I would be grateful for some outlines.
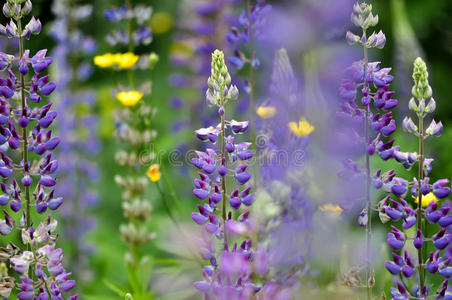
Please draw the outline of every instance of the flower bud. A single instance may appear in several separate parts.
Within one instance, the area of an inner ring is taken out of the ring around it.
[[[426,134],[432,136],[439,136],[442,134],[443,130],[443,126],[441,121],[438,123],[434,122],[436,121],[434,120],[433,119],[429,126],[426,130]]]
[[[347,31],[346,35],[346,39],[348,44],[353,45],[359,42],[360,41],[360,37],[356,35],[349,31]]]
[[[414,112],[418,112],[419,111],[418,107],[414,98],[411,98],[409,102],[409,105],[408,106],[410,110]]]
[[[405,117],[402,123],[402,126],[405,131],[409,133],[414,133],[418,131],[418,128],[414,123],[410,117]]]
[[[152,52],[149,57],[150,65],[150,69],[153,70],[160,59],[158,55],[154,52]]]
[[[426,107],[425,108],[425,112],[427,113],[431,113],[435,111],[436,107],[436,103],[434,99],[432,98],[431,97]]]
[[[7,3],[6,2],[3,6],[3,10],[2,8],[3,13],[6,18],[11,18],[12,16],[11,12],[11,8],[9,4]]]
[[[27,0],[25,3],[23,8],[22,9],[22,15],[27,15],[31,12],[32,8],[32,2],[29,0]]]

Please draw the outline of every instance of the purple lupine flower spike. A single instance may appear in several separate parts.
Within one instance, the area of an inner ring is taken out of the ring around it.
[[[60,141],[58,137],[52,137],[52,127],[57,112],[49,112],[51,104],[41,105],[41,101],[55,90],[56,84],[49,79],[49,75],[42,75],[52,63],[53,59],[47,55],[47,50],[40,50],[33,55],[25,47],[25,40],[40,32],[42,27],[40,21],[31,16],[27,24],[22,24],[32,9],[31,0],[25,1],[7,1],[3,7],[3,13],[10,21],[1,34],[18,40],[20,53],[17,57],[0,53],[0,68],[5,71],[4,78],[0,79],[0,94],[2,98],[0,102],[0,144],[10,146],[6,152],[0,151],[0,177],[11,178],[10,183],[1,182],[0,204],[5,206],[9,203],[12,212],[21,215],[20,222],[16,223],[6,211],[3,212],[5,220],[0,222],[0,234],[7,236],[14,230],[21,231],[21,243],[26,246],[22,249],[9,240],[9,244],[5,249],[5,260],[9,260],[12,272],[19,274],[20,279],[17,283],[17,299],[64,299],[62,294],[74,289],[75,282],[62,266],[63,250],[55,248],[57,221],[47,217],[41,222],[32,219],[32,208],[39,214],[44,214],[48,208],[55,209],[61,205],[63,199],[55,194],[57,161],[52,159],[53,151],[58,145]],[[9,291],[2,290],[2,297],[9,297]],[[20,98],[19,104],[12,99],[15,94]],[[1,277],[2,285],[6,284],[7,277]],[[36,102],[33,106],[29,106],[29,100]],[[13,168],[18,170],[17,174],[12,172]],[[33,151],[37,155],[30,155]]]
[[[365,155],[365,163],[362,167],[355,163],[354,176],[341,176],[352,183],[363,179],[365,188],[363,197],[366,203],[358,219],[358,224],[366,228],[366,234],[367,244],[365,268],[367,276],[373,273],[371,266],[372,257],[370,225],[372,220],[373,202],[371,198],[371,191],[372,181],[375,188],[391,192],[398,197],[407,193],[409,183],[405,180],[397,177],[392,173],[382,173],[380,169],[373,178],[372,176],[370,156],[377,155],[384,161],[392,159],[407,161],[409,155],[398,152],[399,148],[390,137],[397,129],[391,110],[398,105],[398,100],[394,98],[395,92],[390,90],[390,85],[394,78],[390,74],[391,68],[383,68],[380,62],[369,62],[368,57],[368,50],[374,48],[382,49],[386,42],[386,37],[382,31],[368,35],[370,29],[378,24],[378,15],[374,16],[372,12],[372,6],[364,2],[354,4],[351,19],[353,24],[362,30],[358,35],[349,31],[346,35],[346,41],[351,45],[361,45],[364,53],[364,59],[353,63],[345,72],[345,77],[338,92],[345,102],[341,105],[342,111],[336,115],[345,122],[344,131],[351,131],[353,135],[351,138],[359,140],[359,144],[362,148],[361,156]],[[379,216],[384,221],[404,219],[404,210],[403,206],[391,207],[388,200],[379,202],[386,204],[379,208]],[[401,250],[405,242],[405,237],[397,230],[393,229],[392,233],[388,234],[388,243],[394,250]],[[402,269],[402,264],[387,261],[385,266],[393,274],[399,274]],[[372,278],[368,277],[362,283],[367,289],[367,294],[371,296],[372,292],[371,286]],[[340,174],[348,173],[348,170],[344,170]],[[350,169],[345,164],[345,169]],[[360,156],[355,159],[360,160]]]
[[[95,96],[93,91],[80,87],[87,80],[92,72],[92,67],[88,65],[84,74],[80,74],[79,67],[70,62],[90,56],[96,48],[96,44],[91,37],[87,36],[77,27],[80,23],[88,21],[92,12],[91,5],[77,6],[70,1],[62,0],[53,9],[56,19],[51,29],[51,36],[56,40],[56,48],[52,51],[53,61],[52,66],[58,69],[67,69],[67,72],[58,72],[55,79],[56,87],[53,98],[55,102],[53,106],[46,105],[39,117],[41,123],[53,122],[57,115],[59,120],[57,132],[52,132],[50,138],[45,141],[45,147],[49,152],[58,147],[58,161],[49,162],[44,172],[53,173],[58,167],[59,173],[58,182],[55,193],[62,197],[54,197],[48,202],[41,202],[40,209],[46,209],[55,210],[61,207],[62,218],[61,223],[63,235],[79,255],[66,255],[65,259],[71,266],[72,271],[79,281],[86,277],[81,275],[90,271],[88,263],[89,256],[94,250],[93,245],[87,242],[85,234],[94,226],[95,220],[88,212],[98,201],[96,193],[93,188],[98,179],[98,171],[93,159],[100,149],[100,144],[97,138],[97,119],[93,114],[92,110],[95,104]],[[82,102],[84,109],[82,114],[67,113],[74,111]],[[59,288],[63,292],[72,285],[70,284]],[[87,43],[91,44],[89,48],[84,47]],[[41,91],[50,87],[42,86]],[[89,129],[81,132],[81,128]],[[67,199],[63,204],[62,198]],[[65,273],[65,278],[70,273]],[[84,13],[80,14],[80,8]],[[76,156],[77,162],[73,162]]]
[[[395,148],[394,154],[395,160],[408,169],[418,162],[418,175],[410,182],[402,178],[394,177],[382,184],[386,192],[391,193],[400,200],[391,200],[389,195],[385,201],[380,202],[379,209],[388,219],[380,217],[385,221],[391,219],[395,221],[403,220],[402,227],[407,230],[416,224],[416,234],[411,238],[414,247],[418,253],[416,260],[412,259],[405,249],[403,258],[393,253],[394,262],[388,260],[385,264],[388,271],[395,276],[400,273],[408,279],[417,273],[416,279],[417,284],[409,289],[397,281],[397,289],[391,288],[391,295],[396,299],[409,299],[413,298],[426,299],[430,291],[433,291],[432,284],[426,277],[430,274],[439,273],[445,280],[436,293],[436,299],[446,299],[444,287],[452,274],[452,270],[449,266],[451,257],[447,257],[447,251],[440,251],[449,248],[452,241],[452,233],[447,229],[451,222],[450,206],[441,207],[439,200],[446,197],[450,194],[450,184],[448,179],[439,179],[431,185],[429,176],[433,169],[433,158],[425,158],[424,141],[427,137],[440,135],[442,131],[442,123],[436,131],[437,122],[433,121],[428,129],[424,129],[424,119],[436,109],[436,103],[432,97],[432,90],[429,84],[427,68],[422,59],[417,58],[414,63],[413,77],[414,81],[414,86],[412,90],[412,98],[409,103],[409,109],[414,112],[419,120],[418,127],[409,117],[405,117],[403,124],[404,130],[418,138],[420,153],[418,154],[400,151],[400,147]],[[392,225],[392,233],[388,234],[388,245],[395,250],[400,251],[405,247],[406,233]],[[424,235],[424,230],[428,223],[438,223],[442,228],[431,237]],[[433,246],[439,250],[429,253],[428,259],[424,262],[424,252],[426,245],[426,241],[433,241]],[[406,199],[409,191],[417,204],[416,210],[412,208]],[[385,82],[390,78],[385,78],[386,75],[379,78]],[[429,222],[422,222],[424,217]]]
[[[198,212],[192,212],[192,218],[196,224],[204,226],[207,233],[205,237],[210,244],[213,238],[222,239],[224,246],[224,251],[219,254],[209,250],[209,254],[202,250],[203,258],[211,263],[203,268],[204,281],[194,282],[194,287],[207,297],[222,297],[231,292],[237,300],[255,293],[260,289],[252,288],[253,283],[250,275],[253,258],[251,254],[251,240],[243,240],[240,248],[237,243],[231,248],[231,236],[243,237],[249,229],[248,215],[249,211],[236,219],[232,218],[231,210],[240,210],[243,202],[246,206],[251,205],[254,199],[251,192],[251,186],[246,186],[251,176],[246,170],[249,165],[243,164],[244,159],[232,160],[237,164],[235,177],[236,181],[236,188],[229,193],[226,189],[225,176],[232,166],[226,165],[230,161],[229,157],[236,155],[235,151],[239,151],[240,145],[233,145],[234,152],[227,150],[225,145],[234,143],[232,136],[226,136],[227,131],[231,131],[233,135],[242,133],[248,129],[248,122],[225,121],[227,103],[236,99],[237,93],[230,93],[226,92],[235,89],[231,84],[231,78],[225,65],[223,52],[216,50],[212,55],[212,73],[208,81],[208,94],[212,95],[212,102],[219,108],[220,124],[216,129],[205,130],[201,129],[196,131],[197,137],[206,142],[215,143],[213,148],[207,148],[204,152],[196,151],[198,158],[193,160],[194,166],[200,170],[200,179],[194,180],[195,188],[192,193],[202,201],[209,200],[203,205],[198,205]],[[210,139],[206,137],[210,132],[214,132],[218,139]],[[240,274],[239,280],[234,285],[230,279],[234,278]]]

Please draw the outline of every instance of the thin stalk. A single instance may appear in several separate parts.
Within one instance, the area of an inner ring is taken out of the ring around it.
[[[31,215],[31,206],[30,191],[29,186],[24,186],[25,192],[26,206],[25,211],[26,209],[26,221],[25,228],[29,228],[32,224]],[[24,165],[28,160],[28,147],[27,130],[25,126],[22,130],[23,148],[22,158]],[[26,106],[25,87],[26,89],[25,82],[25,76],[22,74],[20,74],[20,79],[21,101],[22,109],[24,110]],[[24,44],[22,36],[22,29],[21,18],[17,19],[19,42],[19,46],[20,58],[22,58],[24,53]],[[32,268],[29,268],[29,278],[33,278]],[[27,249],[34,252],[30,244],[27,244]]]
[[[26,222],[25,227],[28,228],[31,226],[31,210],[30,191],[28,186],[25,186],[26,212]],[[26,127],[22,129],[23,148],[22,159],[24,163],[28,162],[28,146],[27,131]],[[21,101],[22,109],[25,109],[26,105],[25,90],[25,77],[22,73],[20,76]],[[19,43],[20,57],[22,58],[24,51],[24,45],[22,35],[22,27],[21,20],[17,19],[19,39]]]
[[[224,239],[224,243],[227,244],[226,221],[226,178],[225,176],[221,176],[222,196],[222,213],[223,223]],[[222,161],[224,159],[226,154],[226,150],[225,145],[226,145],[225,126],[225,114],[224,112],[221,116],[221,124],[222,140],[221,157]],[[224,97],[222,93],[220,101],[221,107],[224,107]],[[226,163],[227,165],[227,161],[225,158],[225,167],[227,168]]]
[[[174,216],[172,212],[169,204],[166,198],[165,194],[161,188],[158,181],[154,183],[155,184],[161,197],[163,201],[163,203],[168,215],[173,222],[177,227],[180,227],[179,224],[177,220]]]
[[[371,189],[370,160],[370,156],[367,152],[367,145],[369,138],[369,129],[370,107],[371,106],[367,105],[366,110],[365,128],[366,162],[366,181],[365,188],[367,208],[367,212],[368,220],[366,226],[366,283],[367,299],[370,300],[372,297],[372,288],[370,285],[369,280],[372,275],[371,266],[371,251],[372,229],[372,212]],[[366,79],[368,59],[368,50],[364,45],[364,85],[366,89],[367,83]],[[365,29],[363,34],[366,35]]]
[[[420,190],[421,183],[423,179],[424,150],[424,130],[423,117],[422,114],[419,118],[419,130],[418,134],[419,144],[419,154],[418,177],[418,184],[417,191],[419,199],[418,203],[417,218],[417,229],[422,232],[422,194]],[[422,299],[422,290],[424,286],[425,278],[424,280],[424,275],[423,258],[422,249],[418,249],[418,260],[419,282],[419,287],[420,291],[419,295],[419,299]]]

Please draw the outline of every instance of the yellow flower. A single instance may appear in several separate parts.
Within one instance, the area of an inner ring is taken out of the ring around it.
[[[161,178],[161,174],[159,170],[160,165],[158,164],[152,164],[147,171],[147,175],[150,179],[152,182],[156,182]]]
[[[184,59],[188,59],[194,55],[194,47],[188,42],[190,41],[183,41],[181,42],[173,43],[170,48],[170,56],[173,57],[184,60]]]
[[[171,15],[165,12],[159,12],[154,14],[153,15],[150,22],[150,23],[152,30],[152,32],[156,34],[160,34],[164,33],[168,31],[172,28],[173,23],[173,19]]]
[[[304,119],[301,119],[298,124],[295,122],[289,122],[288,125],[293,134],[300,138],[305,137],[311,134],[315,129],[315,127],[309,123],[309,122]]]
[[[143,96],[143,94],[137,91],[133,90],[131,91],[126,91],[120,92],[117,94],[117,98],[119,102],[125,106],[134,106],[140,101]]]
[[[336,205],[329,204],[325,204],[318,209],[323,212],[330,212],[337,215],[341,214],[343,210],[342,209],[340,206]]]
[[[257,113],[262,119],[266,119],[271,118],[276,114],[276,108],[272,106],[261,106],[257,109]]]
[[[121,54],[116,54],[115,57],[115,61],[119,68],[122,69],[129,69],[133,67],[135,65],[139,58],[139,56],[134,54],[135,53],[128,52],[127,53]]]
[[[115,61],[115,55],[114,55],[110,53],[105,53],[107,54],[96,56],[94,58],[94,64],[99,67],[104,68],[112,67],[114,65]]]
[[[427,207],[432,201],[434,202],[438,202],[438,200],[435,195],[431,192],[426,195],[423,195],[422,198],[422,207]],[[416,200],[414,201],[417,205],[419,202],[419,197],[414,197],[414,196],[412,197]]]

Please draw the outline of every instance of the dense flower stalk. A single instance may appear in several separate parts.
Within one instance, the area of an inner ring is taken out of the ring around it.
[[[204,110],[204,94],[207,87],[205,79],[210,73],[210,57],[212,52],[218,48],[228,53],[232,52],[227,43],[225,34],[231,25],[232,10],[241,0],[208,1],[198,0],[192,1],[182,0],[179,7],[180,16],[176,25],[176,32],[170,55],[171,61],[177,70],[169,77],[169,83],[178,91],[172,97],[170,106],[181,113],[179,120],[173,126],[173,131],[178,132],[188,128],[206,126],[216,119],[215,115]]]
[[[239,134],[246,132],[249,126],[249,121],[238,122],[234,120],[228,121],[226,117],[226,104],[238,97],[238,88],[231,84],[231,78],[224,60],[223,51],[215,50],[212,55],[211,75],[208,80],[208,87],[206,95],[208,103],[216,107],[220,118],[220,123],[214,127],[202,128],[195,131],[199,140],[213,144],[206,147],[206,151],[196,151],[197,157],[192,159],[193,164],[199,171],[199,179],[194,180],[195,188],[192,193],[201,201],[208,201],[204,205],[198,204],[198,212],[192,212],[192,219],[199,225],[204,227],[200,241],[201,253],[202,257],[211,263],[203,268],[204,281],[195,282],[194,286],[205,295],[205,299],[225,299],[230,296],[234,299],[248,299],[261,289],[253,283],[253,270],[257,265],[253,255],[250,234],[249,206],[254,202],[255,195],[251,192],[252,188],[249,184],[251,176],[247,171],[248,166],[245,162],[252,158],[254,153],[249,149],[251,142],[237,142]],[[222,241],[219,252],[215,247],[214,238]],[[228,187],[227,177],[234,177],[234,185]],[[237,210],[241,213],[237,218],[232,217]]]
[[[58,162],[52,158],[52,152],[60,142],[60,138],[52,135],[51,125],[57,116],[56,111],[51,111],[52,103],[41,105],[43,96],[48,96],[57,88],[54,82],[49,81],[49,76],[44,73],[52,62],[52,58],[46,56],[47,50],[40,50],[30,58],[30,51],[26,49],[24,42],[40,32],[42,26],[39,20],[32,17],[24,28],[22,22],[32,10],[32,1],[16,0],[8,0],[3,7],[3,14],[11,20],[6,26],[0,25],[0,33],[10,38],[19,39],[19,57],[1,53],[1,69],[9,76],[0,80],[1,84],[1,123],[0,130],[2,149],[0,153],[2,159],[0,176],[6,180],[0,183],[2,194],[1,206],[9,205],[14,214],[21,213],[20,220],[16,220],[4,209],[5,220],[1,221],[1,234],[7,236],[15,229],[20,230],[23,247],[10,243],[7,247],[1,249],[3,261],[8,261],[12,267],[20,276],[21,283],[15,286],[14,280],[6,276],[2,277],[3,283],[8,282],[11,289],[4,291],[5,285],[2,285],[2,295],[17,292],[17,299],[63,299],[62,293],[71,290],[75,285],[75,281],[69,279],[72,273],[67,273],[62,265],[63,251],[54,247],[57,237],[54,233],[58,223],[49,216],[41,222],[41,218],[32,219],[32,208],[40,215],[48,210],[55,210],[62,205],[63,198],[56,195],[55,189],[56,183],[55,172],[58,167]],[[77,299],[76,294],[68,299]]]
[[[229,57],[228,61],[232,65],[240,69],[249,63],[249,74],[245,86],[247,86],[246,90],[249,95],[250,107],[250,115],[252,128],[251,131],[251,140],[255,141],[255,116],[256,112],[255,107],[255,84],[256,86],[255,70],[259,67],[260,62],[256,55],[255,46],[256,40],[262,39],[265,29],[267,15],[271,9],[271,5],[267,4],[265,0],[258,0],[255,6],[253,5],[251,0],[246,0],[246,9],[242,11],[236,23],[227,35],[227,39],[234,49],[234,55]]]
[[[397,197],[399,201],[391,199],[391,194],[381,200],[378,207],[381,219],[385,222],[403,220],[402,229],[392,225],[392,232],[388,234],[388,244],[396,252],[392,252],[393,260],[385,261],[385,266],[392,275],[400,275],[400,281],[396,280],[396,288],[391,288],[391,295],[397,300],[416,299],[427,299],[433,288],[426,279],[426,275],[439,273],[445,280],[436,292],[436,299],[450,299],[451,295],[448,289],[448,281],[452,273],[450,252],[450,245],[452,241],[452,236],[450,229],[452,218],[450,207],[445,201],[442,205],[441,200],[447,197],[450,193],[449,179],[439,179],[431,185],[429,175],[432,170],[433,159],[426,157],[425,140],[431,137],[440,136],[443,131],[443,125],[433,119],[428,127],[424,129],[424,119],[435,111],[436,103],[432,96],[432,89],[429,85],[427,67],[422,58],[417,58],[414,63],[412,97],[409,103],[409,109],[415,113],[418,119],[417,126],[409,116],[403,120],[403,129],[418,138],[419,152],[410,152],[406,153],[397,151],[396,160],[404,164],[403,157],[413,157],[412,164],[418,163],[418,175],[410,182],[402,178],[396,177],[383,185],[386,191]],[[411,241],[417,252],[417,260],[413,257],[405,246],[407,241]],[[409,191],[415,200],[417,209],[412,209],[406,197]],[[438,232],[431,237],[426,236],[426,227],[440,228]],[[411,237],[404,231],[416,226],[415,235]],[[408,280],[415,275],[417,283],[410,289]],[[436,250],[427,254],[431,241]],[[403,250],[403,256],[397,253]],[[439,227],[430,225],[436,223]]]
[[[57,18],[52,28],[52,35],[58,44],[53,52],[57,87],[55,95],[58,113],[65,116],[59,123],[58,132],[62,140],[59,156],[61,184],[57,190],[59,194],[71,201],[66,201],[62,207],[62,224],[65,238],[70,242],[69,262],[78,280],[88,277],[89,270],[87,262],[88,255],[92,253],[93,246],[86,242],[85,235],[94,225],[95,219],[89,215],[89,211],[97,202],[97,195],[93,188],[93,183],[97,182],[98,172],[96,164],[92,162],[99,151],[100,146],[97,137],[97,119],[93,113],[95,102],[94,92],[81,87],[82,83],[88,79],[91,73],[92,66],[88,63],[79,64],[84,57],[93,53],[96,48],[96,44],[92,38],[84,35],[78,27],[81,22],[87,20],[92,14],[92,5],[77,6],[73,0],[58,1],[53,7],[53,11]],[[59,73],[58,70],[66,70]]]
[[[389,75],[391,68],[380,68],[380,62],[368,62],[368,48],[383,48],[386,41],[385,35],[381,31],[377,33],[373,32],[370,36],[367,35],[368,29],[378,24],[378,15],[374,16],[372,12],[372,6],[365,3],[358,4],[354,5],[351,21],[362,30],[361,36],[347,32],[346,39],[349,44],[360,44],[364,50],[364,59],[354,63],[346,72],[347,77],[343,80],[340,90],[340,96],[346,101],[341,105],[342,111],[337,115],[349,121],[356,126],[364,125],[362,130],[352,129],[352,134],[359,139],[358,143],[363,145],[365,163],[363,167],[351,160],[345,161],[345,169],[340,173],[341,177],[349,181],[364,180],[366,208],[359,215],[359,225],[366,227],[367,250],[366,259],[366,277],[367,299],[371,299],[371,291],[374,280],[371,265],[371,239],[372,229],[371,225],[372,213],[371,185],[372,181],[370,158],[376,152],[384,161],[394,157],[393,140],[386,142],[381,139],[390,136],[397,129],[390,110],[397,106],[398,100],[391,98],[395,93],[389,90],[389,85],[393,80],[393,76]],[[361,99],[361,106],[356,103],[357,94],[360,89]],[[371,129],[376,132],[376,136],[372,136]],[[379,172],[376,181],[378,181]]]
[[[130,0],[127,0],[123,7],[115,8],[105,11],[105,18],[113,24],[118,24],[119,28],[107,36],[107,41],[113,46],[127,47],[127,52],[113,54],[109,53],[94,57],[94,63],[99,67],[112,69],[119,72],[127,71],[127,83],[122,82],[114,92],[117,100],[122,106],[115,111],[116,132],[115,137],[118,142],[118,149],[115,155],[116,164],[124,168],[122,174],[115,174],[115,182],[122,190],[122,208],[127,222],[120,225],[121,237],[130,250],[125,255],[133,297],[149,297],[148,284],[148,278],[140,275],[145,266],[146,258],[143,252],[143,246],[155,238],[155,233],[149,231],[148,224],[151,217],[152,205],[146,197],[150,181],[155,183],[160,179],[159,164],[152,165],[147,169],[145,165],[156,158],[151,145],[158,134],[151,127],[151,121],[157,110],[150,105],[151,91],[151,81],[146,81],[141,83],[138,89],[134,74],[139,70],[153,70],[158,60],[156,53],[137,55],[135,51],[136,47],[149,45],[152,40],[151,30],[146,25],[151,18],[152,8],[141,4],[133,6]]]
[[[312,240],[314,208],[307,194],[306,177],[307,149],[311,135],[316,129],[302,115],[307,113],[302,110],[303,102],[300,95],[296,78],[286,50],[281,49],[276,52],[274,61],[270,87],[270,99],[261,105],[258,110],[258,114],[262,120],[262,126],[258,133],[259,141],[265,141],[260,145],[261,155],[257,160],[263,165],[260,170],[262,189],[259,193],[267,195],[259,198],[260,239],[258,239],[260,260],[266,262],[268,269],[262,270],[269,279],[262,290],[266,299],[288,299],[299,288],[301,276],[308,275],[309,261],[312,256]],[[272,199],[264,203],[265,198]]]

